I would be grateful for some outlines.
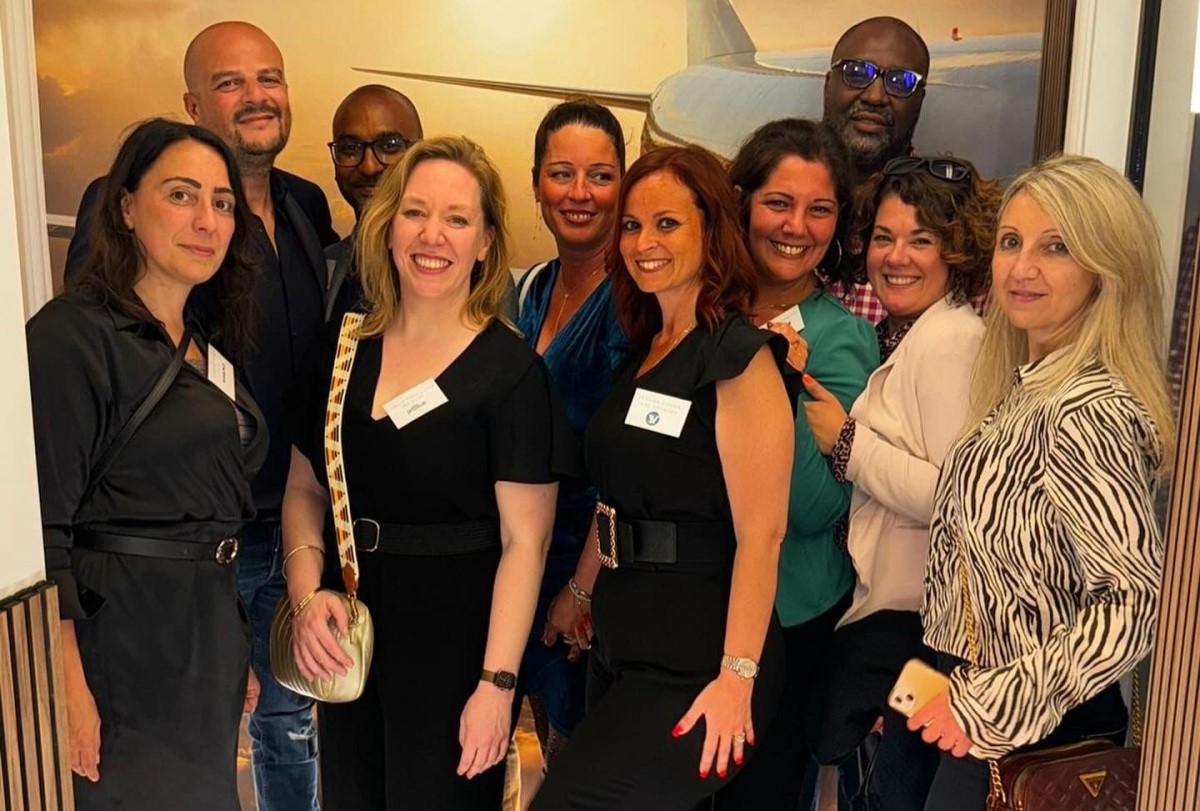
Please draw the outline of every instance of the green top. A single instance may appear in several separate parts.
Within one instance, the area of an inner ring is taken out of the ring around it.
[[[850,506],[852,484],[836,482],[827,459],[820,452],[813,437],[802,404],[813,399],[805,392],[800,395],[795,428],[795,450],[789,501],[788,524],[781,553],[776,608],[784,627],[799,625],[829,610],[853,585],[855,576],[852,562],[846,550],[835,545],[835,526]],[[806,372],[832,393],[848,412],[866,385],[869,376],[880,364],[878,344],[874,328],[865,320],[849,314],[831,295],[819,289],[799,305],[804,327],[800,334],[810,346]]]

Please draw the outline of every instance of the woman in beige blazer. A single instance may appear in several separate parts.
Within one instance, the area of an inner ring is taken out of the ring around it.
[[[934,492],[942,460],[967,419],[971,372],[984,326],[968,302],[986,290],[1000,189],[996,181],[980,179],[971,164],[953,159],[913,157],[896,158],[869,182],[859,216],[865,247],[866,276],[889,314],[876,328],[882,362],[848,414],[812,377],[804,380],[815,402],[805,404],[815,440],[830,460],[834,476],[854,483],[847,542],[857,575],[852,605],[839,623],[827,668],[828,680],[816,756],[824,764],[840,764],[869,736],[865,765],[851,789],[862,797],[886,796],[889,809],[921,809],[937,759],[886,705],[886,696],[904,662],[916,656],[933,662],[933,654],[923,646],[920,610]]]

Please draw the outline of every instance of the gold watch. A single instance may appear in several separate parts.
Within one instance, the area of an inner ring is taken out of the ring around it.
[[[744,680],[752,680],[756,678],[759,672],[759,667],[758,663],[747,657],[739,657],[726,654],[722,656],[721,667],[728,669],[740,678]]]

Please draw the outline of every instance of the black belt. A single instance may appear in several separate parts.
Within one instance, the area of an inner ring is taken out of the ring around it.
[[[719,521],[693,522],[677,522],[642,520],[618,520],[614,509],[598,501],[597,506],[597,519],[599,556],[603,565],[614,569],[627,564],[701,564],[724,563],[732,561],[736,548],[736,537],[731,522]]]
[[[498,521],[492,519],[454,523],[419,525],[381,523],[369,518],[359,518],[354,521],[355,547],[362,552],[422,556],[434,556],[472,553],[497,548],[500,544]]]
[[[102,532],[80,531],[75,534],[75,544],[80,547],[102,552],[181,561],[214,561],[220,564],[231,564],[238,556],[239,544],[237,537],[228,537],[216,542],[201,542],[165,539]]]

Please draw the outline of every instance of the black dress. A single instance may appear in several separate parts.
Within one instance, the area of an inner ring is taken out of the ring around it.
[[[48,577],[58,585],[61,616],[74,621],[85,676],[101,717],[100,782],[74,777],[75,806],[82,811],[107,809],[203,811],[237,809],[236,746],[249,665],[249,629],[239,608],[235,566],[97,552],[77,545],[79,531],[100,531],[177,541],[213,543],[234,535],[253,513],[249,481],[265,457],[267,440],[260,413],[239,385],[237,402],[252,432],[245,447],[239,434],[237,411],[226,395],[186,364],[87,500],[83,500],[91,467],[167,368],[174,350],[161,330],[82,296],[69,293],[48,303],[26,325],[41,508]]]
[[[469,781],[454,774],[462,752],[458,740],[460,714],[478,683],[484,655],[500,546],[498,534],[491,549],[461,554],[411,555],[360,551],[360,597],[372,613],[376,637],[374,657],[363,697],[352,703],[322,705],[319,724],[324,811],[387,809],[496,809],[500,806],[504,776],[503,763]],[[566,419],[554,401],[548,376],[540,358],[509,328],[493,320],[435,380],[448,401],[397,430],[390,418],[372,419],[371,410],[381,362],[382,340],[378,337],[360,340],[347,392],[342,427],[344,461],[352,515],[386,524],[442,525],[498,519],[495,482],[550,483],[574,462]],[[310,459],[318,481],[326,483],[321,432],[338,325],[333,324],[288,398],[294,445]],[[325,586],[342,590],[331,526],[327,521]]]
[[[592,611],[596,636],[590,661],[588,711],[531,807],[536,811],[620,809],[624,811],[690,809],[738,774],[731,761],[728,777],[721,780],[714,771],[703,781],[697,773],[704,736],[703,721],[678,740],[670,732],[704,687],[717,676],[723,652],[732,570],[732,560],[722,563],[622,564],[616,569],[602,568],[595,584]],[[713,331],[697,328],[645,375],[635,377],[646,353],[636,354],[618,375],[612,390],[591,421],[585,436],[586,466],[603,502],[616,509],[618,520],[726,523],[732,533],[732,517],[715,434],[716,382],[740,376],[758,350],[769,341],[778,362],[786,353],[786,344],[773,333],[753,328],[741,315],[730,315]],[[636,389],[645,389],[692,402],[678,438],[625,424]],[[760,662],[761,672],[753,691],[753,722],[757,731],[767,730],[782,684],[782,639],[778,619],[772,616]]]

